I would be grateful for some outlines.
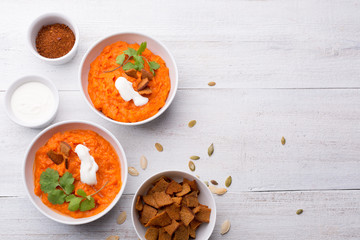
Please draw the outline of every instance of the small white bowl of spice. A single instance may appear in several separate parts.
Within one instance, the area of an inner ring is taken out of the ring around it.
[[[29,75],[20,78],[14,81],[9,87],[5,95],[5,109],[10,119],[21,126],[32,128],[42,128],[50,124],[55,119],[59,104],[59,97],[57,89],[53,83],[45,77],[33,75]]]
[[[30,26],[28,32],[28,44],[31,52],[37,57],[49,64],[54,65],[58,65],[66,63],[72,59],[76,55],[79,39],[79,32],[77,27],[71,19],[64,15],[57,13],[49,13],[40,16],[33,21]]]

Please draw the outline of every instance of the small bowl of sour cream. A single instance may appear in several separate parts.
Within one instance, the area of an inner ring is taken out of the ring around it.
[[[5,109],[10,119],[21,126],[32,128],[42,128],[50,124],[55,119],[59,104],[59,97],[58,92],[55,86],[51,81],[44,77],[35,75],[30,75],[19,78],[12,83],[11,84],[5,94]]]

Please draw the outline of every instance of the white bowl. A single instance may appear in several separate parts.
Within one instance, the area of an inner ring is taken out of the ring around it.
[[[26,152],[23,168],[23,177],[27,193],[31,201],[40,212],[49,218],[60,223],[72,225],[78,225],[91,222],[101,217],[111,210],[116,204],[122,195],[126,185],[127,179],[127,160],[123,148],[116,138],[106,129],[96,124],[86,121],[65,121],[53,125],[40,132],[31,143]],[[56,133],[75,129],[91,130],[97,133],[109,142],[115,150],[119,158],[121,169],[122,186],[120,191],[110,205],[104,210],[96,215],[85,218],[73,218],[59,213],[45,205],[41,200],[34,192],[33,166],[35,153],[42,146]]]
[[[167,170],[158,173],[152,176],[143,182],[138,189],[135,194],[132,202],[131,213],[132,222],[134,227],[137,234],[140,239],[145,239],[146,228],[140,223],[139,218],[138,212],[135,207],[137,196],[142,195],[146,195],[147,191],[151,187],[153,182],[162,176],[166,176],[171,178],[178,182],[182,182],[184,177],[191,181],[195,179],[200,192],[198,200],[201,204],[206,205],[211,209],[210,222],[201,224],[196,233],[196,239],[202,240],[209,239],[213,231],[215,225],[216,219],[216,206],[214,198],[212,194],[206,185],[200,180],[196,177],[188,173],[183,171],[173,170]]]
[[[29,76],[24,76],[18,79],[11,83],[7,91],[6,91],[4,103],[7,114],[11,120],[20,125],[25,127],[36,128],[42,128],[50,124],[54,119],[58,110],[59,102],[59,95],[55,85],[48,79],[42,76],[34,75],[27,75]],[[53,94],[54,97],[55,107],[52,112],[48,119],[46,119],[42,122],[36,123],[37,124],[32,123],[28,123],[22,120],[17,118],[14,114],[11,108],[11,98],[15,90],[19,87],[28,82],[39,82],[45,85],[50,89]]]
[[[139,125],[149,122],[154,119],[161,115],[170,105],[174,98],[178,87],[178,70],[174,59],[167,47],[157,40],[149,36],[143,34],[132,32],[125,32],[123,33],[118,33],[104,38],[98,41],[91,47],[89,49],[84,56],[80,65],[79,73],[80,87],[82,94],[90,108],[97,114],[103,118],[109,121],[117,124],[130,126]],[[164,106],[153,116],[145,120],[137,122],[129,123],[116,121],[106,116],[100,111],[95,108],[89,96],[88,91],[88,76],[90,68],[90,65],[103,50],[107,46],[118,41],[124,41],[131,44],[136,43],[140,44],[142,42],[147,41],[147,48],[152,51],[155,55],[158,55],[165,61],[166,65],[169,69],[169,73],[171,85],[170,91],[167,99]]]
[[[70,61],[76,54],[78,46],[79,40],[79,31],[77,27],[73,21],[65,15],[58,13],[49,13],[42,15],[35,19],[30,25],[28,30],[27,39],[28,45],[30,50],[35,56],[49,64],[54,65],[59,65],[64,64]],[[75,42],[73,48],[65,55],[61,57],[57,58],[47,58],[42,56],[37,52],[36,45],[36,38],[41,28],[46,25],[56,24],[57,23],[64,24],[68,26],[73,32],[75,36]]]

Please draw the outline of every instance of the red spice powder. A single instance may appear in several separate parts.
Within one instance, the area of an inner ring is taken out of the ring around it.
[[[74,45],[75,41],[75,36],[72,30],[64,24],[55,23],[57,24],[47,25],[42,27],[39,32],[36,39],[36,47],[39,54],[44,57],[49,58],[58,58],[63,56],[67,54],[71,50]]]

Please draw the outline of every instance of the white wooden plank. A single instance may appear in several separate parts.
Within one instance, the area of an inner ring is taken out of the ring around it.
[[[360,191],[323,191],[321,192],[286,192],[252,193],[247,192],[237,193],[228,193],[220,197],[216,196],[217,206],[217,222],[211,239],[253,239],[270,240],[274,239],[285,240],[291,239],[318,240],[322,239],[327,240],[360,239],[358,228],[360,221],[360,205],[359,201]],[[0,198],[0,239],[24,239],[33,240],[52,239],[56,240],[89,239],[104,239],[110,235],[119,235],[121,239],[137,239],[129,215],[124,225],[116,225],[116,218],[121,211],[130,212],[132,195],[124,195],[112,211],[102,218],[92,223],[81,226],[66,226],[49,220],[35,209],[27,198]],[[232,227],[227,235],[220,236],[220,224],[227,219],[231,221]],[[303,215],[295,215],[298,208],[304,209]]]
[[[360,114],[359,90],[267,90],[215,89],[197,90],[180,90],[172,106],[158,119],[146,125],[135,127],[117,126],[102,119],[90,110],[78,92],[60,92],[61,105],[56,121],[82,119],[99,123],[111,131],[119,140],[123,146],[127,155],[129,165],[139,168],[139,157],[144,154],[150,160],[147,171],[142,171],[139,177],[130,177],[125,193],[134,193],[140,182],[156,172],[167,169],[189,170],[188,163],[190,155],[199,155],[201,159],[195,162],[198,169],[194,172],[204,180],[214,179],[223,184],[227,175],[232,175],[234,180],[232,191],[300,190],[305,189],[358,189],[360,180],[360,163],[358,159],[360,152],[360,125],[358,121]],[[1,176],[8,181],[0,181],[0,193],[4,196],[24,196],[21,173],[21,166],[24,152],[29,143],[39,131],[24,128],[11,123],[1,110],[0,130],[2,134],[0,148],[3,164]],[[210,159],[207,155],[207,148],[212,142],[215,146],[215,153]],[[158,153],[153,146],[156,141],[164,145],[164,152]],[[195,118],[198,122],[193,129],[187,128],[187,122]],[[283,135],[286,139],[286,146],[281,145],[280,140]]]
[[[138,1],[126,4],[126,8],[121,8],[119,1],[108,1],[104,4],[94,1],[68,1],[61,3],[43,1],[0,1],[0,22],[12,23],[3,27],[0,36],[0,67],[2,74],[0,89],[6,89],[11,81],[22,75],[34,73],[44,75],[54,80],[59,89],[73,90],[78,88],[77,73],[80,61],[86,50],[97,40],[112,33],[122,31],[139,31],[157,37],[167,45],[173,53],[179,66],[181,88],[207,88],[207,82],[215,80],[220,88],[339,88],[360,87],[358,79],[360,60],[359,56],[360,24],[358,16],[360,5],[355,1],[310,1],[288,1],[284,0],[270,1],[178,1]],[[78,54],[71,63],[61,66],[49,66],[32,56],[26,45],[26,32],[29,22],[42,13],[50,11],[63,12],[76,20],[81,31],[81,40]],[[21,18],[13,12],[24,13]],[[113,11],[110,6],[119,6]]]

